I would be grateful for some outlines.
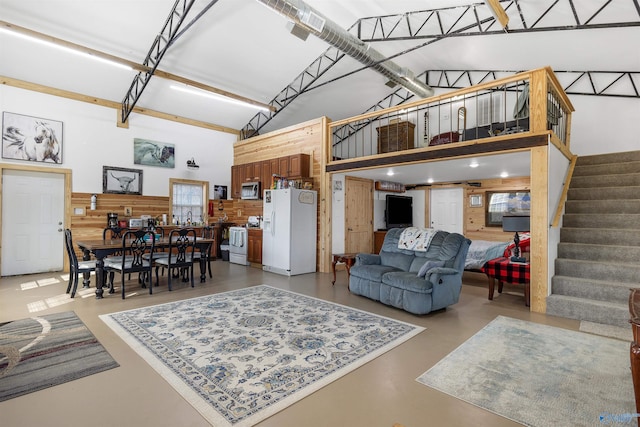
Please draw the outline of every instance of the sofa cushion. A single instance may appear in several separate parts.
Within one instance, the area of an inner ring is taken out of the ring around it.
[[[445,261],[435,260],[426,260],[419,270],[416,277],[425,277],[426,273],[433,268],[438,267],[442,267],[445,265]]]
[[[387,252],[381,251],[380,255],[381,259],[381,264],[388,266],[392,266],[404,271],[408,271],[415,256],[401,253]]]
[[[450,233],[443,239],[437,259],[445,262],[445,267],[453,267],[454,260],[459,251],[462,244],[466,241],[465,237],[459,234],[455,233]]]
[[[372,281],[381,282],[382,280],[382,276],[386,273],[400,270],[392,266],[384,265],[354,265],[350,270],[350,275],[353,276]]]
[[[414,273],[401,271],[387,272],[382,277],[382,283],[392,287],[418,293],[432,293],[432,283],[422,278],[417,277]]]

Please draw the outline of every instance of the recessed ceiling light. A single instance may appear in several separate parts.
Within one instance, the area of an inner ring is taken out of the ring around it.
[[[431,184],[432,183],[434,182],[434,179],[432,178],[430,178],[426,181]]]
[[[505,178],[509,176],[510,175],[506,172],[502,172],[500,175],[501,178]]]
[[[469,165],[469,167],[473,168],[477,168],[479,165],[479,164],[476,160],[472,161]]]
[[[389,170],[386,174],[387,176],[391,176],[395,175],[394,171],[393,170]]]

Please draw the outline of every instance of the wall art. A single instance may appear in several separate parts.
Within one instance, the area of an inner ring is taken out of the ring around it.
[[[103,166],[103,193],[127,194],[142,195],[142,184],[143,172],[139,169],[131,169],[108,166]]]
[[[10,159],[62,164],[63,142],[63,122],[54,120],[7,112],[3,112],[2,131],[2,158]]]
[[[174,144],[152,141],[138,138],[134,138],[134,164],[140,165],[164,167],[167,168],[175,168],[175,148]]]

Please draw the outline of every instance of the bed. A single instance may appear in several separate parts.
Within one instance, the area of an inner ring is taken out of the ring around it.
[[[505,256],[510,257],[515,246],[513,240],[501,242],[478,240],[473,240],[469,248],[466,259],[464,269],[470,271],[480,271],[486,262],[492,259]],[[520,241],[519,245],[521,252],[529,252],[530,242],[530,233],[520,233]]]

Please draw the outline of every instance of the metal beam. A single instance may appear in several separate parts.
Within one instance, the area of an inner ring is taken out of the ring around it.
[[[184,21],[195,0],[176,0],[170,13],[162,28],[161,32],[157,35],[143,63],[144,66],[150,68],[146,71],[140,71],[136,76],[122,102],[122,115],[121,119],[123,123],[127,121],[129,115],[132,111],[154,73],[164,55],[173,42],[181,25]]]
[[[477,3],[471,5],[410,12],[400,14],[361,18],[347,31],[352,31],[358,38],[365,42],[424,39],[425,42],[386,58],[392,59],[450,37],[463,37],[485,35],[505,34],[485,3]],[[613,7],[610,0],[606,1],[603,6],[593,12],[588,11],[584,3],[571,0],[555,0],[538,14],[533,15],[530,6],[525,13],[520,0],[501,0],[504,9],[511,14],[510,26],[505,30],[509,33],[527,33],[531,32],[630,27],[640,26],[640,7],[637,0],[626,0],[633,11],[626,22],[605,22],[593,23],[595,18],[601,20],[606,19],[605,10]],[[320,77],[344,55],[332,51],[335,61],[327,66],[322,73],[307,73],[323,56],[319,58],[273,99],[269,105],[277,106],[277,111],[268,114],[257,113],[243,129],[242,134],[244,138],[254,135],[281,111],[303,93],[318,88],[368,68],[363,67],[319,84],[315,84]],[[635,72],[619,72],[621,78],[605,90],[578,91],[570,86],[567,93],[584,95],[637,97],[637,88],[634,81]],[[383,105],[394,106],[405,102],[413,96],[409,93],[405,93],[401,87],[364,112],[374,111]],[[542,19],[553,15],[554,21],[566,19],[565,11],[568,7],[572,11],[571,18],[564,26],[545,26]],[[624,96],[612,90],[620,86],[619,81],[629,79],[632,90]],[[417,77],[423,77],[426,84],[436,87],[453,88],[459,86],[449,86],[432,83],[431,74],[439,71],[426,71]],[[499,70],[479,71],[483,79],[494,79]],[[576,71],[590,77],[601,72],[593,71]],[[354,129],[339,131],[344,135],[350,134]],[[440,71],[445,74],[443,78],[448,79],[451,71]],[[301,76],[305,76],[305,85],[300,84]],[[467,75],[470,85],[478,83],[472,83],[471,75]],[[560,72],[553,70],[556,74],[569,72]]]

